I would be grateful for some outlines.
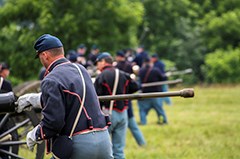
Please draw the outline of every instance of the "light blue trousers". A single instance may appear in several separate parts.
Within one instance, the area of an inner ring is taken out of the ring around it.
[[[148,98],[150,99],[146,99],[138,100],[139,111],[140,115],[141,124],[143,125],[147,124],[147,119],[146,117],[151,108],[155,109],[155,110],[157,114],[158,120],[159,120],[161,116],[163,119],[163,123],[167,123],[167,117],[163,108],[162,101],[162,99],[160,98]]]
[[[98,131],[85,134],[84,134],[73,136],[73,141],[74,143],[73,148],[74,148],[72,157],[70,158],[73,159],[113,159],[112,146],[109,133],[108,134],[108,130],[103,130],[105,131]]]
[[[124,151],[125,146],[126,134],[128,123],[127,110],[126,110],[123,112],[118,112],[114,110],[113,109],[111,119],[112,125],[108,128],[110,134],[112,138],[113,149],[113,153],[114,159],[123,159],[125,158]]]
[[[166,103],[168,105],[172,105],[171,98],[169,97],[163,97],[162,99],[164,103]],[[164,85],[162,85],[162,91],[164,92],[168,92],[168,85],[166,84]]]
[[[135,119],[134,116],[130,118],[128,118],[128,127],[130,130],[132,134],[137,142],[139,146],[145,145],[146,143],[143,135],[139,128]]]

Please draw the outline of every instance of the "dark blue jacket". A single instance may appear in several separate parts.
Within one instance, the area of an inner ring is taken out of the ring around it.
[[[138,53],[134,59],[133,62],[134,62],[140,67],[141,67],[144,61],[144,60],[148,58],[148,54],[145,52],[140,52],[142,53]]]
[[[62,135],[69,135],[81,104],[81,102],[83,95],[83,82],[76,67],[66,59],[62,58],[52,63],[47,70],[49,72],[44,78],[41,84],[42,95],[41,98],[42,108],[43,106],[42,112],[43,118],[40,123],[40,127],[37,132],[37,139],[48,139],[54,137],[59,134]],[[78,66],[81,70],[85,80],[86,88],[86,97],[83,109],[79,120],[75,130],[73,134],[80,134],[91,129],[101,130],[107,128],[106,124],[105,117],[101,111],[97,95],[90,77],[85,68],[78,64]],[[93,127],[90,126],[89,121],[91,121]]]
[[[96,91],[98,95],[112,95],[113,88],[115,77],[115,68],[112,66],[106,66],[102,72],[96,79],[95,83],[94,83]],[[136,92],[138,90],[138,86],[137,83],[130,78],[130,75],[122,71],[119,71],[119,79],[118,86],[116,92],[116,94],[128,94]],[[128,100],[117,100],[119,101],[114,101],[113,110],[115,110],[119,112],[123,112],[126,108],[127,109],[128,104]],[[106,106],[104,107],[109,108],[110,104],[110,101],[103,101],[102,103],[101,101],[101,106]]]
[[[132,68],[131,62],[130,64],[128,61],[120,61],[118,62],[117,63],[116,68],[118,68],[118,69],[128,73],[130,74],[133,73]]]
[[[118,67],[118,69],[128,73],[130,74],[133,73],[132,67],[131,63],[130,63],[127,61],[119,61],[116,66],[117,69]],[[128,114],[128,118],[132,118],[134,116],[133,113],[132,105],[131,100],[128,100],[128,108],[127,110]]]
[[[160,70],[164,75],[165,73],[165,64],[159,60],[154,63],[154,67],[159,68],[157,69],[161,69]]]
[[[153,67],[149,65],[145,65],[147,66],[142,67],[139,72],[140,82],[142,83],[146,83],[157,82],[166,80],[166,76],[164,76],[158,68]],[[151,87],[143,87],[142,90],[143,93],[152,92],[160,92],[162,91],[162,87],[160,86],[153,86]]]
[[[87,60],[89,65],[94,65],[95,62],[97,58],[98,54],[96,54],[90,53],[88,56]]]
[[[12,91],[12,87],[11,82],[5,79],[3,79],[3,81],[2,85],[0,89],[0,93],[12,92],[10,91]],[[0,78],[4,78],[2,77],[0,76]]]

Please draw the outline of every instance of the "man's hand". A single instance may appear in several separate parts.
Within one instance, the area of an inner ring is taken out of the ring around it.
[[[24,110],[30,111],[32,107],[37,108],[41,108],[41,103],[40,101],[41,93],[30,93],[26,94],[22,96],[20,96],[15,104],[18,105],[16,109],[17,112],[19,113],[23,111]]]
[[[37,141],[36,138],[36,132],[38,128],[38,127],[37,125],[34,129],[29,132],[28,133],[26,139],[27,145],[29,149],[29,150],[33,151],[35,144],[39,144],[43,142],[41,141]]]

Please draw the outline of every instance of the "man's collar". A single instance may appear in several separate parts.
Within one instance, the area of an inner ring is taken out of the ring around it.
[[[62,58],[57,59],[50,64],[46,70],[45,75],[43,76],[45,76],[50,72],[58,65],[62,63],[69,62],[66,58],[62,57]]]
[[[104,66],[102,70],[103,72],[103,70],[113,68],[112,64],[108,64]]]

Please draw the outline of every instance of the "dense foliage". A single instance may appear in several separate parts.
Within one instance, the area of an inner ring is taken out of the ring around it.
[[[114,54],[116,50],[127,48],[136,48],[137,45],[144,44],[149,53],[158,53],[161,58],[172,61],[178,69],[192,68],[194,73],[190,82],[204,82],[208,81],[215,82],[240,82],[239,78],[240,73],[236,73],[234,79],[230,80],[221,79],[217,76],[213,77],[219,80],[210,80],[210,76],[216,75],[209,68],[217,67],[209,64],[206,60],[210,58],[218,59],[217,54],[213,53],[220,49],[222,54],[229,57],[229,47],[237,52],[239,51],[240,31],[240,0],[223,0],[219,1],[213,0],[163,0],[159,1],[153,0],[110,0],[106,1],[102,0],[90,0],[86,1],[82,0],[56,0],[52,1],[46,0],[39,1],[31,0],[0,0],[0,53],[1,51],[0,61],[6,61],[10,63],[12,70],[12,77],[23,80],[28,80],[37,77],[40,66],[38,61],[33,60],[34,53],[33,44],[37,37],[45,33],[49,33],[59,37],[65,45],[65,50],[75,49],[81,43],[85,43],[90,48],[92,44],[96,44],[100,46],[102,51],[108,51]],[[226,60],[225,62],[229,69],[235,69]],[[236,61],[238,66],[240,61]],[[211,53],[211,56],[205,56]]]
[[[141,3],[137,2],[130,2],[127,0],[116,0],[103,1],[87,0],[89,1],[79,0],[52,1],[46,0],[41,1],[23,0],[14,1],[8,0],[0,9],[0,17],[1,21],[0,25],[1,29],[0,36],[1,43],[0,44],[1,60],[6,60],[10,62],[13,75],[23,79],[28,79],[35,76],[35,78],[41,64],[37,61],[33,60],[34,54],[33,44],[37,37],[45,33],[49,33],[59,37],[64,44],[65,50],[72,49],[76,49],[80,43],[84,43],[87,45],[98,44],[102,50],[112,50],[123,47],[132,46],[137,44],[137,39],[136,35],[137,31],[137,27],[141,22],[144,9]]]
[[[231,49],[227,51],[219,50],[218,50],[213,53],[208,54],[205,61],[206,65],[203,68],[203,70],[205,70],[207,75],[206,78],[207,81],[213,83],[238,83],[240,80],[240,75],[239,77],[240,69],[240,50],[239,48],[234,50]]]
[[[239,14],[240,0],[233,0],[229,1],[225,0],[218,1],[214,0],[192,0],[194,1],[186,0],[160,0],[162,1],[149,0],[143,1],[146,12],[143,23],[145,28],[147,28],[145,39],[143,41],[149,48],[152,51],[158,52],[162,58],[166,58],[175,62],[177,69],[192,68],[194,72],[193,81],[191,82],[205,81],[205,77],[208,76],[208,72],[203,72],[202,68],[205,64],[205,56],[209,53],[213,52],[217,49],[223,49],[224,54],[229,52],[224,50],[230,46],[233,48],[239,48],[240,32],[240,16]],[[239,77],[240,73],[236,75]]]

